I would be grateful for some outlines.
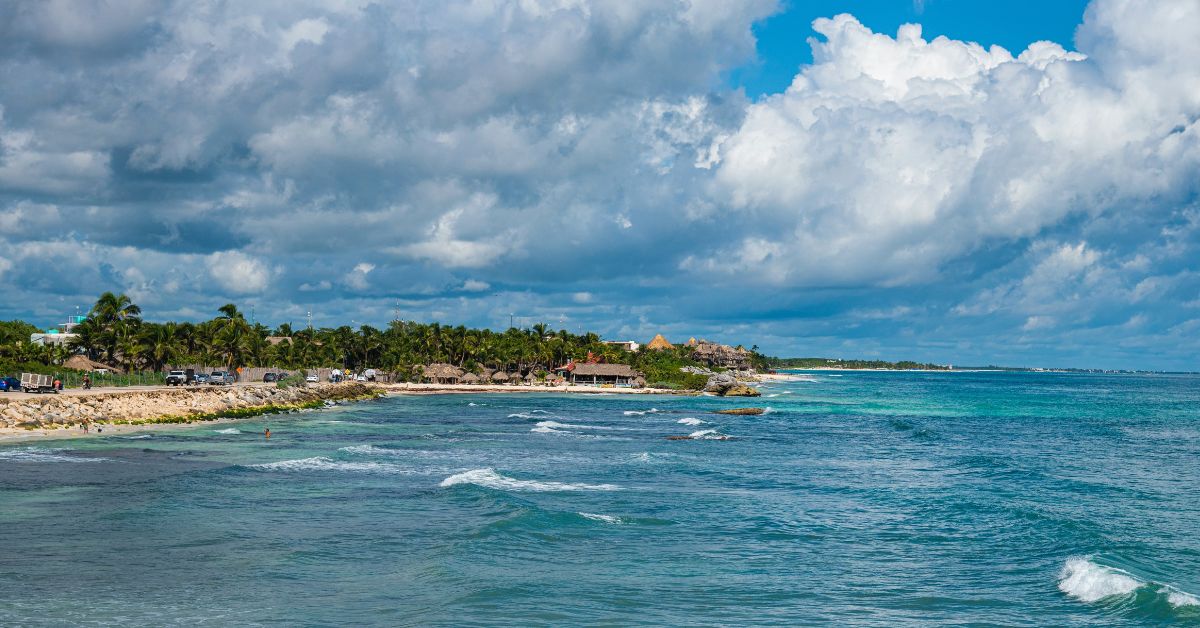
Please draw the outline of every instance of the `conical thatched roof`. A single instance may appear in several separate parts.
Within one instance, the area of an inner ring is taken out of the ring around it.
[[[563,377],[555,373],[547,374],[545,381],[549,384],[559,384],[565,381]]]
[[[89,371],[106,370],[113,373],[123,374],[124,370],[117,367],[111,366],[91,360],[83,355],[74,355],[63,363],[63,368],[85,371]]]
[[[491,380],[495,382],[507,382],[509,379],[509,375],[504,371],[495,371],[490,377]]]
[[[512,372],[509,377],[509,381],[512,383],[522,383],[523,379],[519,372]]]
[[[524,380],[527,382],[532,382],[537,381],[537,377],[533,371],[531,371],[525,376]]]
[[[672,349],[675,347],[665,339],[662,334],[658,334],[647,344],[647,348],[651,350],[659,350]]]
[[[460,379],[460,383],[467,384],[478,384],[481,380],[479,376],[473,373],[467,373]]]

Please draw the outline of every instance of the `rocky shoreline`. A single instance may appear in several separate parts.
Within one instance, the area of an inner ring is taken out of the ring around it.
[[[341,401],[373,398],[382,395],[382,390],[375,386],[359,383],[340,383],[303,387],[249,386],[169,389],[165,390],[103,392],[92,394],[14,399],[0,398],[0,430],[50,430],[81,426],[85,423],[127,425],[189,422],[242,417],[321,405],[327,401]]]

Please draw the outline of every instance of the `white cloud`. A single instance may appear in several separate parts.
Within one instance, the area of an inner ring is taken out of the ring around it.
[[[248,294],[264,292],[267,288],[273,271],[261,260],[237,251],[211,253],[207,258],[207,265],[210,276],[224,289],[237,294]]]
[[[343,280],[348,287],[354,290],[362,291],[368,288],[367,276],[375,269],[375,265],[363,262],[356,265],[351,272],[346,274]]]
[[[788,91],[751,106],[741,127],[720,143],[716,182],[720,198],[756,224],[742,242],[766,239],[783,247],[770,278],[796,285],[900,285],[934,280],[944,264],[992,242],[1031,237],[1073,215],[1096,215],[1182,193],[1200,161],[1195,111],[1200,110],[1200,89],[1180,90],[1179,85],[1200,85],[1200,67],[1175,62],[1181,53],[1165,45],[1200,30],[1200,9],[1157,10],[1136,18],[1126,1],[1099,2],[1079,32],[1086,57],[1047,42],[1037,42],[1015,59],[1006,50],[941,38],[925,41],[918,25],[903,26],[895,37],[874,33],[847,14],[813,23],[826,40],[814,43],[815,63],[798,74]],[[1126,44],[1135,33],[1142,56],[1114,55],[1112,47]],[[745,243],[721,248],[713,259],[744,258]],[[1162,47],[1142,34],[1163,31]]]
[[[572,299],[575,303],[582,304],[587,304],[593,302],[593,295],[589,292],[577,292],[572,295]]]
[[[486,282],[473,279],[467,279],[462,286],[461,289],[468,292],[481,292],[490,289],[490,284]]]

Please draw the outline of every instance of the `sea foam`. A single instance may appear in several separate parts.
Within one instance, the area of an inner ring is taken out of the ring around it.
[[[215,433],[228,435],[239,434],[242,432],[236,428],[226,428],[224,429],[215,430]]]
[[[632,410],[622,412],[626,416],[643,416],[647,414],[658,413],[662,411],[656,408],[651,408],[651,409],[642,411]]]
[[[63,455],[61,453],[73,450],[62,448],[50,448],[27,447],[15,449],[0,450],[0,461],[31,462],[40,462],[44,463],[51,462],[85,463],[102,462],[110,459],[99,457],[83,457]]]
[[[620,517],[610,515],[579,512],[579,515],[587,519],[613,524],[619,524],[624,523]]]
[[[1068,595],[1085,602],[1094,602],[1110,596],[1130,594],[1144,583],[1122,570],[1099,565],[1086,558],[1075,557],[1067,560],[1060,574],[1058,588]]]
[[[319,456],[310,458],[281,461],[251,465],[252,468],[271,471],[297,472],[314,471],[335,471],[381,473],[402,473],[401,469],[393,465],[373,462],[350,462],[336,461],[327,457]]]
[[[702,420],[692,417],[688,417],[677,420],[677,423],[685,425],[694,426],[705,424],[706,422]]]
[[[491,468],[482,468],[467,471],[453,475],[444,479],[439,485],[444,488],[465,484],[470,484],[500,490],[529,491],[539,492],[560,491],[604,491],[621,490],[618,486],[610,484],[596,484],[569,483],[546,481],[522,480],[501,475]]]
[[[1164,594],[1169,605],[1175,608],[1200,605],[1200,598],[1167,584],[1144,580],[1122,569],[1097,564],[1087,557],[1074,557],[1067,560],[1060,573],[1058,587],[1062,592],[1081,601],[1091,603],[1115,596],[1127,596],[1144,587],[1151,587],[1159,591],[1160,595]]]
[[[689,434],[689,438],[696,440],[725,440],[731,438],[715,429],[707,429],[694,432]]]

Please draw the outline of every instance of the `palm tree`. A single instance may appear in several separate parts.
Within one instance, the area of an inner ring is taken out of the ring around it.
[[[178,334],[178,324],[171,322],[160,325],[146,325],[141,337],[142,355],[143,361],[148,364],[151,369],[159,371],[169,364],[173,363],[184,354],[184,348]]]

